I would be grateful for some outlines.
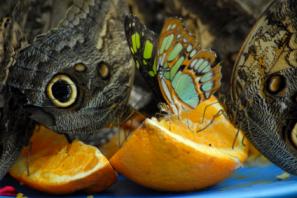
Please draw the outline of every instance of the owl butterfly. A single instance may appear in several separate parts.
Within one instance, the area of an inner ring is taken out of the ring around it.
[[[268,158],[273,162],[291,174],[297,174],[297,127],[296,123],[297,119],[297,1],[293,0],[278,0],[273,2],[258,20],[248,36],[241,49],[234,67],[231,82],[231,94],[221,100],[226,106],[226,111],[233,123],[243,130],[252,143]]]
[[[139,19],[133,16],[127,16],[125,20],[125,30],[128,43],[137,67],[155,92],[160,86],[161,94],[156,94],[163,96],[171,112],[178,116],[183,111],[194,109],[203,101],[207,99],[219,88],[221,76],[220,70],[221,66],[217,62],[217,58],[216,53],[211,50],[204,50],[197,46],[194,38],[184,27],[181,21],[176,18],[170,18],[166,20],[158,40],[153,32],[140,23]]]
[[[14,62],[9,68],[1,94],[4,103],[1,107],[0,138],[0,180],[4,175],[15,159],[21,147],[27,143],[36,122],[40,123],[60,133],[65,134],[71,139],[76,138],[83,140],[95,134],[100,139],[105,139],[107,134],[99,130],[113,123],[115,118],[119,118],[129,111],[126,107],[132,85],[134,73],[134,67],[127,47],[123,30],[124,17],[128,11],[126,3],[120,0],[76,0],[68,10],[64,19],[60,21],[59,25],[46,33],[38,36],[27,46],[18,52]],[[0,64],[1,73],[7,70],[4,64]]]

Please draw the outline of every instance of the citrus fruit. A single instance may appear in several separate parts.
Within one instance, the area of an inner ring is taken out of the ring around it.
[[[227,177],[247,159],[248,148],[242,141],[243,135],[235,128],[223,115],[217,114],[222,108],[217,102],[216,98],[212,97],[211,99],[202,103],[198,108],[191,112],[185,113],[179,118],[170,117],[159,120],[154,118],[145,120],[144,125],[134,131],[123,145],[110,160],[111,164],[116,170],[137,183],[153,189],[165,191],[189,191],[204,188],[215,184]]]
[[[26,185],[41,191],[57,194],[61,194],[70,193],[78,190],[85,189],[88,191],[94,191],[98,192],[104,190],[116,181],[116,174],[109,162],[101,152],[96,147],[90,146],[76,140],[69,144],[64,136],[55,133],[43,127],[40,127],[35,130],[28,147],[23,148],[20,155],[15,163],[10,170],[10,174],[15,178]]]

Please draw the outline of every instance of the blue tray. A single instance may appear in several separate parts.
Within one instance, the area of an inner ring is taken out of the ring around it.
[[[280,181],[275,177],[284,172],[277,167],[271,164],[260,167],[247,167],[238,169],[231,177],[220,183],[215,186],[197,192],[181,193],[164,193],[151,190],[140,186],[123,177],[119,177],[119,181],[106,191],[96,195],[95,193],[94,197],[128,196],[134,196],[141,197],[145,196],[164,197],[197,197],[202,198],[211,197],[230,198],[234,197],[238,198],[253,197],[297,197],[297,177],[292,175],[289,179]],[[54,197],[49,195],[27,188],[18,184],[15,180],[10,177],[6,177],[0,184],[0,186],[9,185],[15,186],[19,192],[21,192],[26,196],[30,198],[39,197]],[[69,197],[86,198],[87,195],[82,192],[62,197]]]

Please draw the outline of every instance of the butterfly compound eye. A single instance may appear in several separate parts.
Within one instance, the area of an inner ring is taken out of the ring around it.
[[[286,87],[286,80],[283,76],[274,74],[275,75],[272,75],[267,79],[266,84],[266,89],[269,93],[274,95],[279,93],[285,89]]]
[[[54,76],[47,86],[47,94],[52,103],[56,106],[62,108],[66,108],[74,104],[77,98],[77,88],[75,84],[71,78],[66,75],[60,74],[61,75]]]

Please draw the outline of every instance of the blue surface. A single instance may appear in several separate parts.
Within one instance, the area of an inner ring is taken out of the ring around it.
[[[93,196],[96,197],[126,196],[134,196],[141,197],[145,196],[166,197],[197,197],[201,198],[216,197],[225,198],[239,197],[243,198],[250,197],[297,197],[297,176],[292,176],[286,180],[281,181],[276,179],[276,176],[284,172],[274,165],[268,164],[270,165],[259,167],[249,167],[239,169],[229,178],[215,186],[207,189],[195,192],[183,193],[178,194],[157,192],[140,186],[130,181],[123,177],[120,177],[118,182],[105,192]],[[16,187],[18,191],[22,192],[26,196],[30,198],[39,197],[52,197],[50,196],[27,188],[19,185],[16,181],[9,177],[6,177],[0,184],[0,186],[7,185],[12,185]],[[82,192],[70,195],[62,197],[81,197],[86,198],[87,195]]]

